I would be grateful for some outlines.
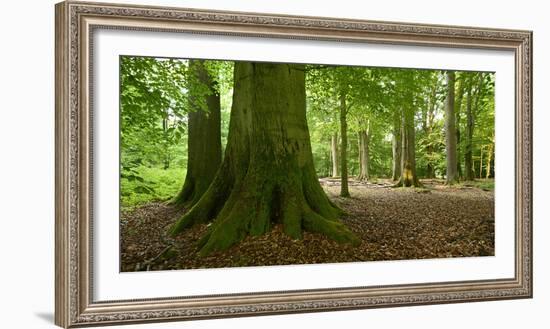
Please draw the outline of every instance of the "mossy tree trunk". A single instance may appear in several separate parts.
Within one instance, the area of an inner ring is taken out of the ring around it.
[[[401,176],[396,186],[409,187],[417,187],[421,186],[416,173],[415,135],[414,114],[413,109],[402,109],[402,116],[401,133],[402,137],[401,150]]]
[[[331,137],[331,150],[332,170],[332,177],[338,177],[339,175],[339,165],[338,144],[338,135],[337,133],[333,133]]]
[[[447,71],[446,75],[447,85],[447,91],[445,109],[445,116],[446,160],[446,184],[451,185],[458,182],[457,165],[457,152],[456,131],[455,118],[456,120],[455,111],[455,72],[451,71]]]
[[[196,81],[206,87],[208,92],[201,95],[191,95],[190,100],[192,109],[188,114],[188,148],[187,171],[185,180],[182,188],[176,197],[171,202],[176,205],[189,207],[197,203],[207,189],[220,166],[222,153],[221,148],[221,136],[220,97],[215,85],[215,81],[210,75],[204,65],[203,61],[195,60],[191,60],[189,65],[192,73],[195,74]],[[197,100],[198,96],[204,98],[206,109],[200,108]]]
[[[295,239],[301,239],[303,230],[321,233],[337,241],[358,244],[359,240],[338,218],[343,212],[330,202],[320,185],[315,172],[306,118],[305,85],[305,73],[302,65],[236,62],[234,72],[234,91],[227,146],[222,165],[209,188],[195,206],[174,224],[170,233],[175,234],[196,223],[213,221],[208,231],[199,243],[201,255],[226,249],[242,240],[247,235],[260,235],[269,231],[274,223],[281,223],[285,233]]]
[[[339,96],[340,132],[341,137],[340,154],[340,164],[341,184],[340,197],[350,197],[349,189],[348,184],[348,177],[347,154],[348,141],[347,134],[347,113],[348,109],[346,103],[346,94],[345,90],[341,90]]]

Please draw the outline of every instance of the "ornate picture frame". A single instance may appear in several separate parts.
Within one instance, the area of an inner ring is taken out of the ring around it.
[[[355,309],[524,298],[531,298],[533,289],[532,265],[532,32],[526,31],[416,24],[231,12],[66,1],[56,5],[56,79],[55,83],[56,129],[56,159],[55,296],[55,324],[65,328],[82,326],[198,319]],[[512,51],[515,58],[515,249],[514,277],[496,278],[484,280],[382,285],[267,292],[243,292],[218,295],[95,301],[93,297],[93,250],[91,233],[93,226],[93,128],[92,35],[98,29],[116,29],[133,31],[178,32],[232,36],[384,44],[404,46],[423,46],[466,49],[490,49]]]

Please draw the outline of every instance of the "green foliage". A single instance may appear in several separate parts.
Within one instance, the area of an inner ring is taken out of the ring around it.
[[[187,106],[187,100],[185,87],[186,81],[187,61],[172,59],[160,59],[144,57],[136,57],[120,56],[120,128],[121,164],[121,178],[131,178],[136,177],[135,167],[143,165],[152,166],[161,165],[167,169],[175,156],[175,146],[182,142],[185,135],[186,127],[185,123]],[[147,189],[146,182],[141,182],[143,191]]]
[[[460,188],[476,188],[481,189],[487,191],[494,191],[495,185],[495,180],[492,178],[487,179],[483,178],[484,179],[477,179],[473,181],[466,181],[460,182],[454,185],[453,186],[453,187]]]
[[[121,176],[120,184],[121,196],[121,204],[123,208],[129,208],[153,201],[161,201],[170,199],[178,192],[182,185],[185,174],[185,169],[181,167],[165,169],[157,167],[138,166],[131,169],[135,176]]]
[[[460,186],[470,187],[474,187],[485,190],[490,191],[494,190],[495,184],[495,183],[494,179],[481,179],[479,180],[467,182],[462,183]]]
[[[349,174],[353,176],[359,174],[359,144],[357,135],[360,131],[368,129],[371,136],[370,168],[375,175],[387,176],[390,161],[387,157],[387,151],[391,152],[391,140],[385,140],[384,130],[389,127],[382,117],[387,113],[388,99],[385,93],[385,86],[387,82],[384,78],[381,69],[361,67],[308,65],[307,70],[307,80],[306,84],[308,108],[307,114],[311,137],[315,166],[318,175],[322,177],[330,174],[331,162],[330,158],[331,154],[330,148],[331,134],[339,131],[339,121],[338,117],[339,105],[339,97],[344,93],[347,106],[348,122],[348,158]]]
[[[205,99],[212,91],[198,79],[197,72],[192,60],[178,59],[120,56],[120,116],[121,198],[123,207],[167,196],[163,188],[159,187],[154,177],[148,177],[146,168],[153,171],[165,169],[169,175],[173,166],[177,170],[185,172],[187,159],[187,114],[191,111],[208,111]],[[226,96],[232,89],[232,62],[220,61],[200,61],[212,76],[217,77],[217,87],[222,94],[222,130],[227,132],[229,113],[231,99]],[[181,188],[182,180],[179,184]]]
[[[444,106],[447,89],[441,71],[409,69],[330,66],[322,65],[308,65],[307,70],[307,94],[308,110],[307,115],[316,170],[319,176],[323,177],[331,174],[331,135],[339,131],[338,98],[341,93],[345,93],[348,106],[348,166],[350,175],[357,175],[359,164],[358,140],[357,133],[368,128],[370,136],[369,147],[369,170],[371,176],[386,177],[391,174],[392,153],[391,141],[393,118],[400,117],[402,111],[414,112],[416,136],[416,156],[417,172],[420,177],[427,176],[429,167],[437,177],[444,177],[446,170],[444,114]],[[474,132],[473,143],[474,161],[480,161],[483,148],[486,153],[494,142],[494,73],[458,72],[457,78],[472,86],[476,96],[475,115],[476,128]],[[462,109],[460,124],[457,128],[463,131],[466,123]],[[464,138],[458,146],[464,152]],[[465,100],[461,105],[465,108]]]
[[[342,96],[346,104],[348,132],[348,160],[349,176],[359,174],[359,132],[369,131],[369,173],[372,180],[391,176],[392,164],[392,134],[394,121],[405,111],[413,112],[416,135],[416,158],[417,172],[420,177],[427,176],[430,167],[437,178],[444,177],[446,169],[444,107],[447,88],[441,71],[429,70],[319,65],[306,65],[307,118],[315,167],[318,177],[331,176],[331,138],[334,133],[340,134],[339,114]],[[121,197],[123,207],[133,206],[154,200],[163,200],[175,195],[183,182],[187,159],[187,112],[192,111],[208,111],[204,98],[212,91],[200,82],[193,70],[194,60],[120,56],[120,103]],[[472,149],[476,177],[494,176],[494,73],[456,72],[457,88],[461,83],[464,90],[471,90],[474,121]],[[200,61],[216,81],[215,87],[221,96],[221,127],[222,145],[226,144],[233,90],[233,61]],[[466,125],[466,95],[464,95],[457,119],[457,128],[463,136]],[[460,138],[459,155],[465,152],[465,138]],[[487,167],[487,158],[493,162]]]
[[[472,141],[473,166],[475,177],[481,178],[486,177],[487,173],[486,162],[490,152],[494,163],[494,152],[495,134],[494,128],[495,114],[495,77],[493,73],[481,72],[461,72],[461,78],[472,94],[472,110],[474,126]],[[467,122],[466,113],[466,102],[463,100],[462,109],[460,112],[461,131],[465,131]],[[466,151],[466,138],[462,138],[458,147],[463,155]],[[490,168],[489,176],[494,178],[494,164]],[[483,165],[480,173],[480,164]]]

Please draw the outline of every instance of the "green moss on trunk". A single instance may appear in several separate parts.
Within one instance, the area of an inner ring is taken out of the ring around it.
[[[200,243],[200,253],[204,255],[212,252],[226,249],[242,240],[247,234],[259,235],[270,231],[273,222],[281,223],[286,234],[295,239],[300,239],[304,229],[321,233],[339,242],[356,243],[360,242],[338,219],[342,211],[329,201],[319,183],[314,169],[305,110],[305,79],[303,67],[298,65],[238,62],[235,66],[235,83],[233,105],[227,146],[223,164],[210,188],[196,205],[173,226],[171,233],[175,234],[194,223],[214,220],[209,230]]]
[[[175,205],[189,207],[197,203],[209,187],[221,163],[221,159],[222,153],[221,149],[220,114],[220,96],[215,87],[215,81],[209,74],[202,61],[198,60],[192,60],[189,65],[195,79],[189,79],[194,83],[201,84],[207,88],[207,93],[202,92],[197,95],[193,95],[192,91],[196,89],[201,90],[205,88],[193,88],[189,86],[190,93],[191,93],[190,102],[192,110],[188,115],[188,156],[186,177],[181,191],[170,202]],[[207,108],[201,108],[200,103],[204,103]],[[202,98],[204,102],[198,102],[198,98]]]

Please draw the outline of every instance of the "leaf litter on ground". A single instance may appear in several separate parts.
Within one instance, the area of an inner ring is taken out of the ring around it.
[[[302,240],[295,240],[285,235],[280,225],[275,225],[271,231],[261,236],[248,236],[244,240],[225,251],[203,256],[198,255],[197,243],[207,230],[208,224],[195,225],[174,238],[166,237],[167,230],[186,210],[180,210],[161,202],[150,203],[121,213],[121,271],[185,269],[300,264],[311,264],[458,257],[494,256],[494,192],[472,186],[447,187],[437,180],[423,180],[424,189],[404,188],[391,188],[391,182],[383,181],[372,183],[350,181],[351,198],[339,198],[339,182],[334,179],[320,179],[321,183],[329,198],[346,211],[342,221],[363,241],[357,247],[333,241],[320,234],[304,232]]]

